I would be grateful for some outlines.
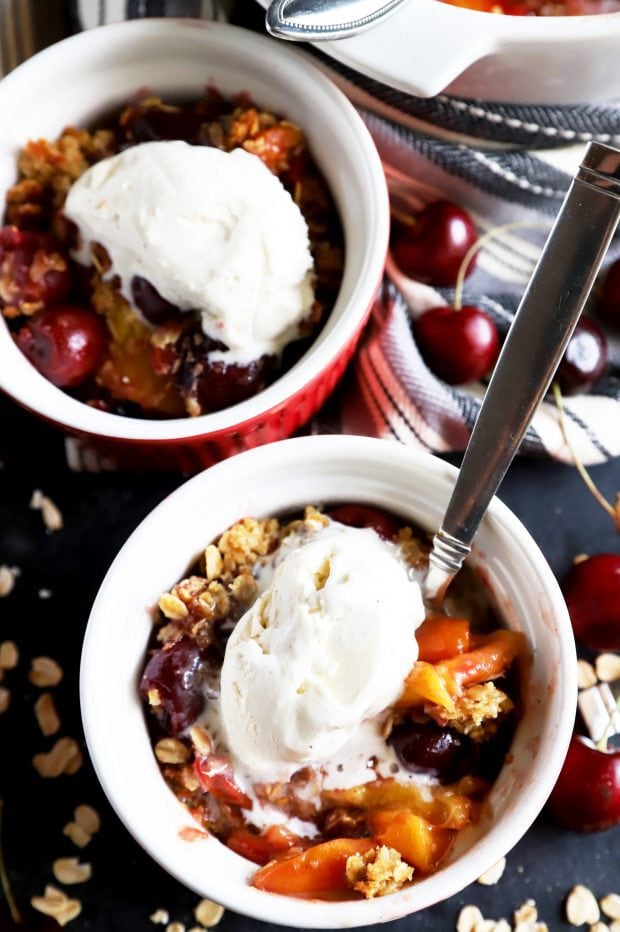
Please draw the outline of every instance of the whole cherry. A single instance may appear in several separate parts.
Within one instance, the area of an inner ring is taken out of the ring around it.
[[[71,285],[71,274],[66,257],[60,252],[59,247],[50,236],[41,233],[21,230],[14,226],[6,226],[0,229],[0,302],[7,306],[23,309],[24,305],[41,305],[58,302],[68,295]]]
[[[73,387],[79,385],[95,372],[100,362],[106,346],[106,331],[102,320],[95,312],[69,305],[58,305],[38,312],[30,317],[17,333],[17,344],[23,353],[45,378],[60,387]]]
[[[592,556],[573,565],[563,580],[562,587],[576,638],[586,646],[594,650],[620,650],[620,555],[605,553]]]
[[[598,308],[598,313],[602,320],[614,327],[620,328],[620,259],[614,262],[609,268],[603,281]]]
[[[549,809],[555,821],[564,827],[583,832],[602,831],[620,823],[620,749],[600,750],[580,736],[573,736],[563,768],[548,803]]]
[[[468,213],[457,205],[447,200],[438,200],[428,205],[409,222],[396,220],[394,224],[391,249],[394,260],[404,274],[423,282],[440,286],[454,286],[463,259],[478,237],[475,225]],[[474,269],[475,256],[468,263],[468,273]]]
[[[475,306],[465,306],[458,309],[446,306],[439,306],[425,311],[414,323],[414,334],[422,356],[435,374],[449,384],[457,385],[480,379],[494,367],[500,351],[500,340],[494,323],[485,311]]]
[[[587,390],[600,378],[606,369],[607,361],[607,343],[605,337],[600,328],[591,318],[582,317],[578,322],[568,344],[557,371],[557,378],[563,393],[569,394]]]

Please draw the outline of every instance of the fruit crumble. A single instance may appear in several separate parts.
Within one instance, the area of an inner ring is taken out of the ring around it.
[[[527,652],[523,634],[502,628],[484,586],[467,567],[456,579],[448,604],[450,618],[425,611],[420,588],[431,548],[427,536],[389,513],[362,505],[341,505],[321,511],[311,506],[293,520],[243,518],[209,545],[188,576],[161,596],[148,657],[140,682],[155,754],[166,782],[199,823],[237,853],[260,866],[250,881],[258,889],[292,896],[371,897],[385,895],[436,870],[449,851],[458,832],[477,820],[481,804],[504,762],[519,714],[519,660]]]
[[[6,195],[5,226],[0,229],[0,308],[20,349],[47,379],[95,408],[129,416],[150,417],[195,416],[220,410],[254,396],[287,370],[305,353],[334,305],[341,282],[344,249],[342,232],[334,201],[310,153],[302,130],[287,120],[259,108],[245,98],[226,99],[212,89],[198,100],[174,105],[151,96],[134,102],[93,130],[69,127],[56,140],[30,140],[18,156],[19,178]]]

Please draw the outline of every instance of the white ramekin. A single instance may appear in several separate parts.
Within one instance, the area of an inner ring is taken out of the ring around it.
[[[149,19],[130,21],[85,32],[65,40],[29,59],[0,83],[0,107],[4,126],[0,141],[0,203],[16,176],[18,152],[29,138],[56,137],[65,125],[89,126],[144,89],[170,97],[198,96],[210,84],[227,96],[247,92],[259,105],[285,115],[305,130],[311,150],[334,195],[344,229],[346,249],[344,276],[338,300],[319,336],[301,360],[263,392],[233,407],[196,418],[157,420],[127,418],[94,409],[69,396],[40,375],[17,348],[0,318],[0,387],[27,408],[70,432],[108,448],[114,454],[134,452],[140,464],[176,465],[185,468],[203,466],[224,455],[289,435],[322,404],[347,364],[368,315],[382,275],[389,230],[389,211],[386,183],[376,148],[359,115],[343,94],[303,54],[242,29],[222,24],[193,20]]]
[[[459,891],[498,861],[520,838],[542,808],[562,765],[573,725],[576,695],[576,658],[571,626],[560,590],[538,547],[516,517],[495,498],[476,538],[472,559],[496,598],[508,626],[525,632],[533,655],[523,681],[524,711],[507,761],[491,793],[478,826],[463,832],[447,863],[437,873],[398,893],[369,901],[333,902],[294,899],[258,891],[248,884],[255,867],[213,838],[190,843],[181,839],[178,831],[193,821],[163,781],[153,753],[138,692],[138,682],[152,628],[152,610],[161,594],[179,580],[205,545],[241,516],[266,516],[301,508],[305,503],[370,502],[391,509],[429,529],[437,529],[454,483],[455,469],[440,460],[385,441],[359,437],[327,436],[288,440],[243,453],[205,471],[176,490],[143,521],[120,552],[104,580],[91,613],[84,644],[81,673],[81,700],[86,739],[98,777],[118,815],[142,846],[170,873],[200,894],[257,919],[299,927],[344,928],[386,921],[420,910]]]
[[[519,16],[497,15],[449,5],[438,0],[410,0],[378,26],[357,36],[336,42],[317,43],[317,47],[340,62],[377,80],[416,96],[430,97],[444,91],[451,95],[497,102],[552,104],[609,101],[620,96],[620,69],[617,64],[620,41],[620,13],[578,16]],[[565,139],[579,141],[579,134]],[[268,0],[257,0],[266,7]]]

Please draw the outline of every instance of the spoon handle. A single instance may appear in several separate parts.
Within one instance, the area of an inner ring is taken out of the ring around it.
[[[435,535],[426,586],[429,601],[441,600],[451,579],[460,568],[480,523],[525,434],[536,409],[547,391],[590,292],[620,217],[620,150],[597,143],[591,143],[571,184],[517,311],[485,394],[440,531]]]

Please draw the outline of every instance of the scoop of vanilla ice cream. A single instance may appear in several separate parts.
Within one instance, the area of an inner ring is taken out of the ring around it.
[[[162,141],[139,144],[93,165],[71,186],[64,207],[65,215],[78,226],[82,240],[75,259],[90,265],[92,243],[104,245],[112,264],[109,275],[119,275],[124,296],[131,301],[131,282],[134,276],[144,277],[164,298],[184,310],[199,310],[205,334],[229,346],[228,361],[248,362],[266,353],[277,353],[298,334],[298,323],[309,314],[313,301],[313,265],[305,219],[288,192],[257,156],[238,149],[228,152],[178,141]]]
[[[238,623],[227,644],[221,675],[221,711],[227,743],[237,761],[254,773],[288,777],[303,763],[320,761],[337,752],[354,735],[361,722],[381,712],[397,699],[418,652],[414,631],[425,618],[420,588],[409,576],[395,546],[384,541],[371,529],[356,529],[332,522],[327,529],[292,551],[278,564],[268,587]]]

